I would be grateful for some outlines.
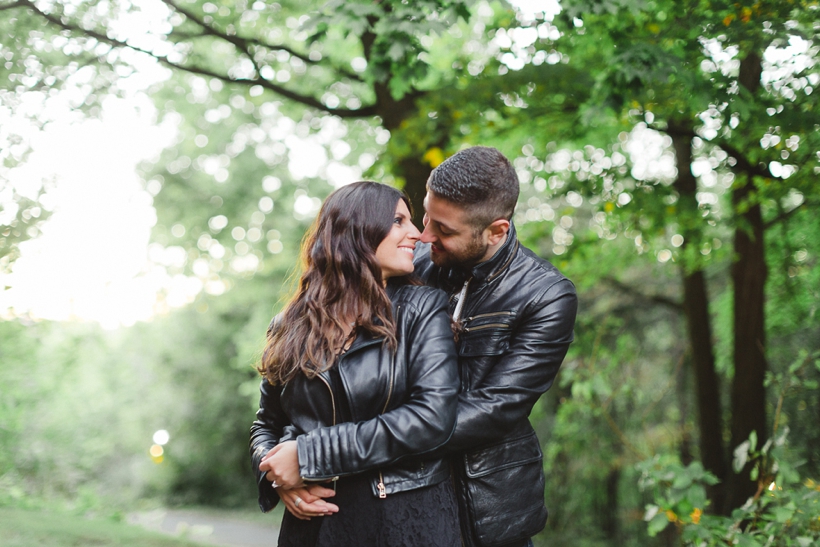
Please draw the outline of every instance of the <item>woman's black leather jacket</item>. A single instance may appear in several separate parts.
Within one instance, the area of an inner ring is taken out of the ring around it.
[[[260,407],[250,433],[250,451],[253,468],[257,475],[260,509],[270,511],[280,499],[258,467],[265,454],[279,442],[296,439],[300,471],[304,481],[325,481],[373,469],[372,488],[374,496],[382,496],[436,484],[449,478],[449,465],[439,456],[426,458],[424,454],[446,444],[455,426],[458,383],[455,348],[447,308],[447,297],[442,291],[428,287],[404,285],[397,287],[388,286],[397,330],[397,349],[395,353],[383,346],[381,339],[362,332],[339,359],[338,369],[351,416],[350,422],[336,423],[339,396],[334,393],[328,371],[311,380],[301,374],[283,386],[275,386],[262,380]]]

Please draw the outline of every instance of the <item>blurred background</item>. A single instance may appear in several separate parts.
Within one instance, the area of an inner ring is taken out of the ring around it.
[[[820,268],[820,182],[820,126],[817,1],[516,0],[511,3],[464,0],[278,0],[0,0],[0,387],[0,507],[113,517],[144,507],[204,506],[257,511],[247,452],[247,433],[256,408],[259,379],[254,371],[268,322],[291,293],[301,237],[329,191],[363,177],[392,184],[407,191],[419,213],[429,171],[463,146],[496,146],[514,162],[523,188],[514,220],[523,243],[550,260],[577,284],[581,303],[575,340],[557,381],[530,416],[543,444],[550,520],[537,545],[820,545]]]

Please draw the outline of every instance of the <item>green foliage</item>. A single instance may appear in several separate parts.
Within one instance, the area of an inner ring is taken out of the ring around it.
[[[390,1],[378,3],[341,0],[333,0],[321,6],[319,14],[310,18],[304,28],[312,33],[310,39],[320,41],[336,27],[343,36],[362,37],[369,64],[364,72],[364,79],[372,83],[387,83],[394,98],[399,100],[428,75],[428,65],[423,54],[425,50],[418,37],[442,33],[455,22],[458,17],[469,18],[468,2],[431,0],[415,2]]]
[[[230,298],[202,297],[196,305],[126,330],[107,332],[93,325],[39,323],[25,327],[16,322],[0,322],[0,350],[4,365],[0,370],[3,387],[0,403],[0,504],[20,506],[64,500],[73,510],[94,509],[109,499],[119,506],[144,496],[162,499],[167,503],[196,503],[223,506],[247,505],[254,499],[255,484],[248,466],[247,431],[254,416],[259,380],[253,366],[261,350],[266,328],[280,297],[275,285],[261,283],[232,290]],[[153,460],[149,454],[155,430],[166,429],[171,437],[161,458]]]
[[[32,545],[43,545],[51,547],[75,547],[81,545],[93,545],[101,547],[194,547],[200,544],[182,539],[172,538],[153,532],[149,532],[125,523],[73,515],[57,511],[36,511],[4,508],[0,508],[0,534],[3,538],[3,547],[28,547]]]
[[[177,78],[156,95],[166,114],[179,120],[180,143],[164,152],[159,162],[143,166],[148,188],[154,188],[158,219],[152,238],[165,246],[182,248],[185,261],[175,271],[197,274],[204,282],[250,278],[258,270],[264,275],[282,277],[292,270],[297,258],[300,241],[321,201],[334,188],[326,176],[335,168],[344,168],[343,160],[354,164],[376,154],[374,123],[358,121],[343,125],[334,117],[315,113],[292,105],[288,107],[263,96],[252,97],[245,91],[224,87],[214,80]],[[332,158],[328,166],[319,169],[304,165],[305,152],[296,153],[301,163],[297,165],[285,143],[310,152],[309,158],[321,154],[315,161]],[[291,174],[290,166],[306,174],[298,176]],[[301,143],[292,135],[291,131],[300,135]]]
[[[665,529],[670,522],[685,524],[699,524],[701,516],[708,506],[705,485],[715,485],[719,480],[713,475],[705,471],[698,461],[684,467],[675,457],[664,457],[656,456],[637,465],[637,469],[641,472],[640,489],[651,491],[654,504],[647,506],[644,519],[648,522],[648,534],[653,537]]]
[[[706,513],[705,485],[715,484],[716,478],[705,471],[698,462],[683,467],[676,458],[658,457],[640,463],[641,487],[651,493],[653,502],[646,507],[645,518],[649,535],[653,537],[674,523],[680,536],[682,545],[692,546],[709,545],[778,546],[812,546],[820,543],[820,488],[814,480],[801,477],[791,460],[786,441],[787,431],[785,431],[756,451],[756,437],[752,437],[737,448],[735,455],[736,470],[742,468],[747,458],[757,461],[753,477],[758,483],[758,492],[729,516],[718,516]]]
[[[563,1],[557,17],[516,15],[507,5],[449,1],[250,2],[238,1],[168,3],[167,23],[148,52],[180,70],[151,92],[162,115],[179,123],[179,142],[143,171],[159,217],[152,239],[169,250],[169,273],[196,276],[209,291],[189,307],[116,334],[86,326],[0,324],[0,504],[21,504],[33,496],[60,495],[89,506],[102,494],[153,495],[168,501],[236,504],[254,497],[244,446],[259,384],[251,366],[261,347],[264,329],[287,292],[286,275],[294,270],[299,241],[317,203],[332,190],[333,169],[397,184],[425,181],[426,171],[466,144],[494,144],[513,160],[523,187],[515,225],[527,245],[555,262],[578,286],[581,305],[575,340],[558,380],[531,418],[544,444],[549,522],[544,536],[552,545],[660,545],[672,530],[693,544],[753,544],[770,533],[772,546],[816,542],[816,508],[809,478],[820,471],[820,369],[816,367],[820,237],[811,209],[818,201],[818,113],[816,103],[816,2],[769,0],[753,3],[652,0]],[[768,272],[765,347],[771,372],[765,404],[783,432],[788,425],[793,445],[751,442],[733,451],[739,464],[754,461],[758,480],[777,484],[730,518],[712,516],[704,493],[714,479],[700,467],[691,361],[682,313],[681,272],[703,271],[708,279],[715,354],[724,399],[732,376],[733,232],[749,228],[740,217],[757,204],[764,210]],[[20,94],[77,86],[76,106],[92,113],[106,92],[117,92],[113,74],[129,72],[134,56],[107,28],[119,12],[110,1],[48,4],[56,24],[29,7],[4,9],[0,29],[7,105]],[[683,196],[673,138],[690,142],[698,185],[692,196]],[[160,464],[146,454],[152,433],[161,427],[172,433]],[[315,169],[294,175],[300,145],[307,142]],[[756,55],[767,74],[756,88],[744,79]],[[800,37],[807,53],[773,61]],[[650,527],[655,539],[644,537],[647,502]],[[644,169],[646,156],[665,169]],[[513,38],[535,36],[525,47]]]
[[[2,177],[3,167],[0,167],[0,273],[7,273],[10,266],[19,255],[19,244],[38,235],[43,222],[50,216],[50,212],[42,207],[40,200],[46,188],[40,188],[34,198],[21,195],[15,188]],[[4,151],[0,147],[0,161],[4,160]]]

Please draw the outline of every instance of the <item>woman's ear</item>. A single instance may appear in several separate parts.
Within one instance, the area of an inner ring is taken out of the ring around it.
[[[497,219],[489,225],[486,229],[488,233],[488,244],[492,246],[496,245],[502,241],[508,232],[510,227],[510,221],[505,219]]]

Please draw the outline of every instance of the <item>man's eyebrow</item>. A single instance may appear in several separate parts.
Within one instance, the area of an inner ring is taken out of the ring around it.
[[[441,227],[449,231],[453,232],[457,231],[456,229],[447,224],[440,221],[433,221]]]

